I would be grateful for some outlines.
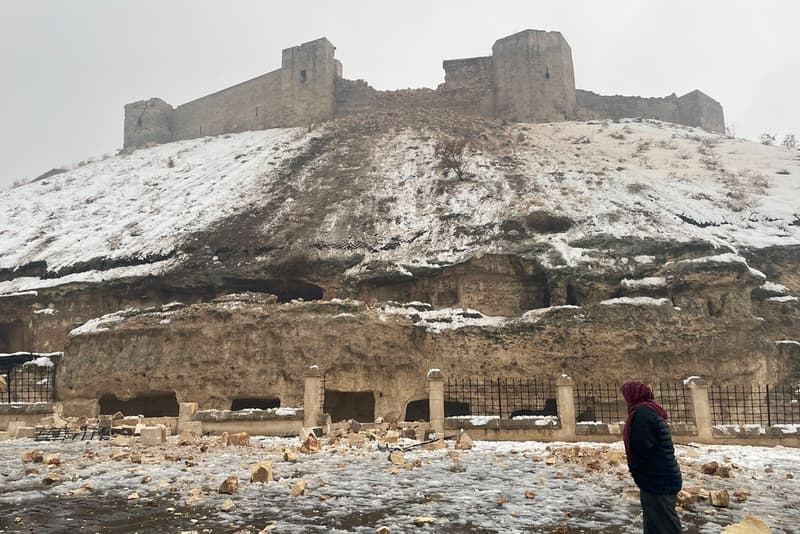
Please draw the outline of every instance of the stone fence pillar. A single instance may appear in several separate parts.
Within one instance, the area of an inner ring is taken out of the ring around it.
[[[689,388],[693,406],[695,418],[695,423],[698,434],[698,441],[708,443],[713,442],[712,427],[712,417],[709,399],[708,385],[706,381],[699,377],[690,377],[686,382]]]
[[[436,432],[438,438],[444,438],[444,420],[445,416],[444,403],[444,377],[442,373],[439,369],[430,369],[426,376],[428,382],[429,396],[429,412],[431,428]]]
[[[574,400],[573,381],[567,374],[563,374],[556,379],[557,395],[557,402],[558,414],[561,428],[560,437],[566,440],[576,440],[576,414]]]
[[[191,402],[181,402],[179,405],[179,412],[176,430],[179,433],[188,428],[194,431],[198,425],[193,425],[193,417],[198,408],[198,404]],[[202,428],[202,423],[199,427]]]
[[[322,373],[317,365],[313,365],[306,371],[304,386],[304,422],[303,424],[305,428],[313,428],[318,426],[322,410]]]

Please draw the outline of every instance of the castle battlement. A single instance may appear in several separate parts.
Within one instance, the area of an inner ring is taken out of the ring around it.
[[[325,37],[283,50],[279,69],[175,107],[156,97],[125,105],[124,149],[133,149],[147,145],[221,134],[278,127],[300,126],[351,114],[397,108],[444,108],[485,117],[527,122],[545,122],[582,119],[616,119],[628,117],[643,117],[703,128],[715,132],[725,132],[722,105],[697,89],[680,97],[648,98],[615,95],[607,96],[575,89],[571,48],[560,32],[525,30],[495,41],[491,56],[444,60],[445,81],[436,90],[404,91],[377,91],[362,80],[344,79],[342,65],[334,56],[335,48]]]

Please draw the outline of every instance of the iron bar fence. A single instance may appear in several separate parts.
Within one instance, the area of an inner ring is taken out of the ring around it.
[[[319,392],[319,405],[320,413],[324,413],[325,409],[325,404],[326,382],[326,376],[323,374],[320,381]]]
[[[552,380],[537,379],[513,379],[491,378],[475,379],[469,378],[457,379],[449,379],[444,386],[445,415],[473,415],[494,416],[509,418],[516,416],[557,415],[557,404],[555,390]]]
[[[627,405],[620,391],[621,384],[615,383],[606,384],[580,383],[574,386],[574,398],[577,422],[594,422],[613,423],[624,422],[627,417]],[[689,423],[694,422],[694,414],[693,405],[687,389],[682,383],[669,383],[653,384],[654,399],[669,413],[669,422],[682,423]]]
[[[49,358],[42,360],[39,355],[28,353],[18,353],[0,358],[0,404],[9,403],[26,403],[55,402],[56,367],[54,362]]]
[[[669,422],[680,423],[695,423],[694,406],[690,396],[688,388],[681,382],[668,382],[654,385],[653,388],[655,400],[665,409],[669,416]]]
[[[624,421],[627,415],[626,404],[620,392],[620,384],[575,383],[574,388],[574,398],[576,417],[576,422],[592,422],[615,423]]]
[[[768,385],[732,386],[723,386],[719,385],[709,387],[709,401],[711,408],[713,425],[740,425],[755,424],[763,426],[771,426],[777,424],[795,424],[800,423],[800,387],[785,385]]]

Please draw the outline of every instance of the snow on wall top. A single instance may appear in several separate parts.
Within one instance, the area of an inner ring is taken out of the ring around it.
[[[147,274],[170,269],[177,262],[183,238],[256,206],[276,206],[258,230],[265,236],[278,235],[297,220],[315,221],[282,241],[315,246],[320,257],[363,252],[363,261],[347,274],[358,274],[374,262],[395,266],[397,276],[412,276],[407,268],[451,264],[481,253],[501,253],[522,242],[545,244],[552,253],[539,259],[551,267],[594,261],[593,250],[575,247],[575,240],[596,235],[680,241],[701,240],[728,250],[800,243],[800,162],[796,151],[727,138],[653,121],[611,123],[607,121],[512,125],[506,128],[502,151],[486,144],[468,148],[463,166],[467,177],[461,181],[437,168],[434,132],[412,125],[357,137],[337,130],[337,121],[308,134],[296,129],[277,129],[172,143],[97,162],[4,192],[0,221],[0,270],[11,270],[42,260],[52,274],[99,259],[135,264],[102,271],[80,271],[66,276],[72,281]],[[510,220],[522,221],[535,210],[568,217],[575,223],[564,232],[511,235],[502,225]],[[284,189],[279,196],[278,169],[308,147],[315,135],[327,135],[333,140],[316,159],[290,174],[291,196]],[[29,277],[0,282],[0,295],[63,283],[61,279]],[[332,203],[328,199],[334,191],[341,195]],[[368,220],[368,229],[353,223]],[[553,253],[561,259],[551,264]]]

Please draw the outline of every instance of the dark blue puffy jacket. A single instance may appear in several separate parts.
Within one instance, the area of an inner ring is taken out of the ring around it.
[[[629,468],[634,480],[641,490],[658,495],[675,494],[682,488],[682,479],[679,467],[675,458],[674,449],[669,429],[665,421],[651,409],[645,406],[641,406],[636,409],[631,423]]]

